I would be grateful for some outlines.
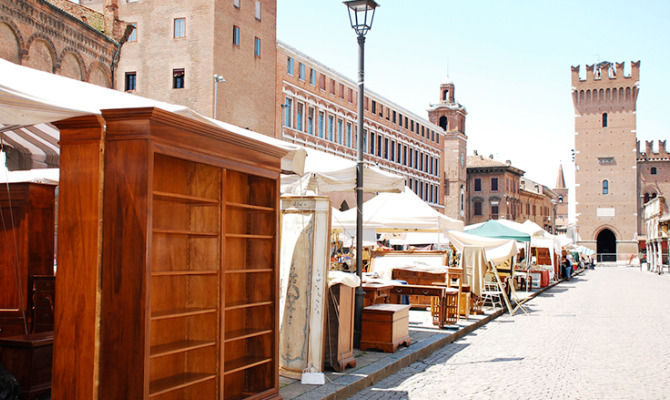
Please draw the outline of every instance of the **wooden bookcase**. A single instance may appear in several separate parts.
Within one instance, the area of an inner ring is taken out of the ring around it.
[[[93,397],[101,399],[138,398],[162,400],[181,399],[255,399],[278,398],[278,237],[279,175],[282,150],[156,109],[103,111],[107,129],[104,138],[104,193],[102,197],[102,233],[100,309],[93,321],[99,320],[99,358],[92,362],[99,380],[98,389],[92,384]],[[64,377],[54,381],[54,393],[59,398],[71,398],[65,383],[71,379]],[[54,360],[58,365],[61,346],[66,346],[68,334],[60,341],[57,333]],[[59,260],[59,269],[68,267],[68,260]]]

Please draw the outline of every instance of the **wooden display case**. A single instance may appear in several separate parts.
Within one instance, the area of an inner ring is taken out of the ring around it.
[[[278,204],[280,161],[283,150],[151,107],[144,109],[102,111],[106,130],[91,141],[101,121],[74,119],[60,123],[63,155],[59,238],[66,248],[59,262],[57,324],[54,360],[54,398],[213,399],[278,398],[278,309],[277,305],[278,249]],[[76,189],[94,195],[96,186],[103,187],[102,196],[84,199],[92,204],[76,209],[77,201],[72,194]],[[99,280],[99,308],[88,308],[73,316],[79,292],[94,305]],[[83,236],[92,229],[95,214],[102,215],[99,242]],[[77,264],[100,250],[100,263],[78,271]],[[81,238],[82,254],[72,253],[66,244]],[[87,211],[78,224],[72,213]],[[95,155],[96,147],[104,149],[104,161]],[[72,367],[65,371],[61,367],[72,360]],[[70,351],[78,337],[77,352]],[[70,326],[66,321],[78,321],[78,326]]]

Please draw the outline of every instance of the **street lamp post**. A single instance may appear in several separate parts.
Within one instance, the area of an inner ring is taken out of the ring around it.
[[[350,23],[357,35],[359,48],[358,57],[359,67],[358,90],[358,102],[357,106],[358,116],[358,127],[357,148],[358,152],[357,165],[356,195],[357,205],[356,236],[356,272],[362,283],[362,266],[363,230],[362,226],[363,218],[363,176],[364,116],[363,112],[364,98],[364,50],[365,36],[371,28],[375,10],[378,5],[374,0],[353,0],[344,2],[348,9]],[[361,319],[365,293],[361,286],[356,289],[355,300],[354,331],[354,347],[360,347],[361,329]]]
[[[216,74],[213,75],[214,81],[214,105],[213,118],[216,119],[217,117],[217,113],[218,87],[218,83],[222,82],[226,82],[226,81],[223,76]]]

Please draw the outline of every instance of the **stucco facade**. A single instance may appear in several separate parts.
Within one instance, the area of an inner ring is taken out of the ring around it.
[[[217,119],[269,135],[274,135],[275,125],[276,0],[180,0],[172,1],[150,0],[117,1],[119,18],[136,25],[136,32],[124,46],[115,78],[124,84],[118,88],[162,101],[185,105],[206,116],[214,116],[215,91],[214,74],[223,76],[225,81],[217,84]],[[104,6],[103,0],[82,0],[83,4],[99,9]]]

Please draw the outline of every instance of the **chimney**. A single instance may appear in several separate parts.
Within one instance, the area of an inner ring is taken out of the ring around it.
[[[115,22],[118,19],[118,0],[104,0],[103,14],[104,18],[104,32],[107,36],[114,37],[120,36],[114,32]]]

